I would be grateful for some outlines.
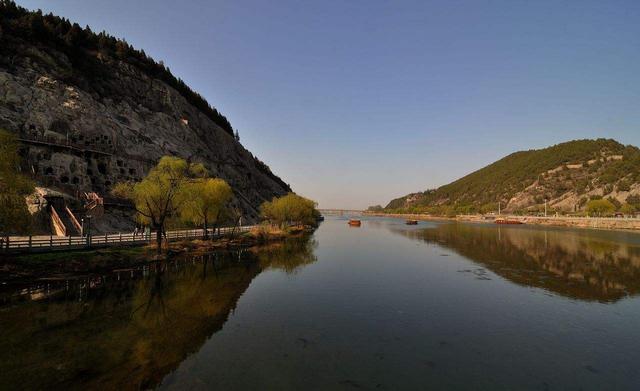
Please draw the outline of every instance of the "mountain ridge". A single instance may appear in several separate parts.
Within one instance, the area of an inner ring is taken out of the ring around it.
[[[419,212],[439,214],[485,213],[495,211],[500,207],[507,212],[530,212],[539,210],[544,207],[545,199],[552,209],[564,212],[576,212],[584,210],[589,199],[608,198],[619,208],[624,203],[640,206],[640,157],[640,149],[634,146],[622,144],[612,139],[583,139],[564,142],[545,148],[514,152],[499,160],[438,188],[410,194],[392,200],[385,206],[384,211],[407,212]]]

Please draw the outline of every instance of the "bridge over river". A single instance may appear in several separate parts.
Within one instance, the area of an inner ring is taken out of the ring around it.
[[[320,212],[325,215],[329,215],[360,214],[364,212],[362,210],[342,209],[319,209]]]

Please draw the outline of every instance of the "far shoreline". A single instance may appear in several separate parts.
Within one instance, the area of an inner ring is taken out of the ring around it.
[[[640,218],[590,217],[546,216],[548,217],[510,215],[501,215],[498,217],[513,220],[521,221],[524,225],[533,225],[604,230],[634,232],[640,233]],[[410,219],[424,221],[455,221],[477,223],[493,223],[498,216],[494,215],[458,215],[454,217],[420,214],[409,214],[387,213],[372,212],[362,211],[363,215],[382,217],[389,217],[403,219]]]

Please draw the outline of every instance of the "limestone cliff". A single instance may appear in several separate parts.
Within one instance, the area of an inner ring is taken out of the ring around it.
[[[212,175],[225,179],[234,189],[236,203],[242,210],[246,221],[256,221],[261,202],[290,191],[289,186],[271,172],[269,168],[243,147],[233,134],[227,121],[187,87],[170,82],[165,73],[156,73],[130,59],[118,57],[105,50],[92,51],[86,48],[49,43],[48,37],[36,39],[18,28],[31,13],[22,14],[14,17],[8,10],[3,16],[3,28],[0,32],[0,127],[15,133],[22,142],[25,167],[41,186],[55,189],[73,197],[84,192],[92,191],[105,195],[118,181],[139,180],[164,155],[173,155],[204,163]],[[40,16],[46,23],[49,16]]]

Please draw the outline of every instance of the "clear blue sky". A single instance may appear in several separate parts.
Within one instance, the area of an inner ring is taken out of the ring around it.
[[[319,201],[321,207],[357,208],[388,201],[394,197],[446,183],[514,151],[541,147],[571,139],[605,137],[640,146],[640,1],[480,1],[177,1],[17,0],[22,6],[64,16],[96,31],[105,30],[162,61],[229,118],[233,126],[240,131],[242,143],[301,194]]]

